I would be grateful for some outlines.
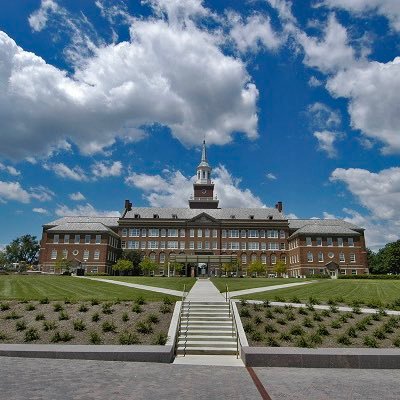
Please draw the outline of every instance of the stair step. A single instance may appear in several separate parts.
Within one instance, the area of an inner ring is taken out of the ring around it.
[[[226,348],[231,348],[236,347],[236,341],[223,342],[219,341],[187,341],[183,340],[178,342],[178,348],[183,345],[183,348],[186,342],[186,347],[207,347]]]
[[[222,329],[214,330],[206,329],[202,329],[198,328],[200,329],[188,329],[188,330],[187,334],[191,336],[210,336],[214,337],[223,336],[228,336],[232,334],[232,330],[230,329]]]
[[[190,334],[185,337],[184,335],[180,336],[179,335],[178,342],[181,340],[194,341],[204,341],[204,340],[220,342],[223,341],[235,341],[237,336],[227,335],[212,336],[206,335],[194,335]]]
[[[189,323],[188,324],[184,323],[181,325],[182,330],[187,328],[187,326],[193,327],[198,326],[203,326],[216,327],[220,326],[223,327],[228,328],[232,326],[232,322],[228,321],[227,322],[218,320],[214,321],[210,321],[206,320],[204,321],[198,320],[194,320],[196,321],[189,321]]]
[[[232,323],[232,322],[231,318],[227,317],[219,317],[201,316],[191,316],[187,317],[181,318],[182,323],[184,326],[187,322],[187,321],[191,322],[198,321],[206,321],[215,322],[219,321],[224,322],[228,322]]]
[[[236,347],[229,348],[225,348],[203,347],[187,347],[184,351],[184,347],[178,347],[177,352],[178,354],[183,355],[183,354],[190,355],[188,354],[195,355],[209,354],[216,355],[236,355],[237,351]]]

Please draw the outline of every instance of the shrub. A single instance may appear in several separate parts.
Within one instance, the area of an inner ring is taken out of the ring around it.
[[[329,310],[324,309],[324,310],[321,311],[321,315],[324,317],[330,317],[330,315],[331,315]]]
[[[146,322],[138,322],[136,326],[136,330],[140,333],[145,334],[149,334],[153,332],[153,329],[150,323]]]
[[[290,302],[295,303],[301,303],[301,301],[297,296],[293,296],[290,300]]]
[[[1,331],[0,332],[0,341],[4,341],[7,340],[7,337],[5,333]]]
[[[294,325],[290,328],[289,333],[292,335],[296,336],[300,336],[304,334],[305,333],[303,329],[300,325]]]
[[[319,304],[319,303],[318,299],[314,298],[316,297],[310,296],[308,300],[308,301],[310,305],[314,305]]]
[[[284,312],[283,308],[282,307],[278,307],[278,306],[273,309],[274,313],[278,313],[283,314]]]
[[[275,317],[273,311],[271,309],[267,309],[265,312],[265,318],[270,319],[274,319]]]
[[[353,300],[351,303],[352,306],[355,307],[360,307],[360,306],[362,303],[362,301],[358,300]]]
[[[279,337],[281,341],[282,340],[286,341],[290,341],[292,340],[292,336],[289,334],[285,332],[282,332]]]
[[[253,306],[254,311],[255,311],[257,312],[262,310],[262,305],[257,303],[254,303]]]
[[[378,343],[374,337],[369,336],[365,336],[363,340],[363,344],[367,346],[368,347],[375,348],[379,348]]]
[[[241,299],[240,302],[241,306],[243,306],[243,307],[247,305],[247,300],[245,299]]]
[[[400,347],[400,336],[396,337],[393,341],[393,345],[396,347]]]
[[[309,348],[313,347],[313,343],[304,336],[302,334],[296,341],[296,346],[299,347],[305,348]]]
[[[2,311],[6,311],[10,309],[10,305],[7,303],[0,303],[0,310]]]
[[[261,317],[260,316],[256,316],[254,319],[255,326],[256,325],[258,325],[262,324],[263,321]]]
[[[385,309],[384,308],[380,308],[379,311],[378,311],[381,316],[387,316],[387,313]]]
[[[330,334],[330,333],[326,326],[322,324],[321,323],[318,327],[316,332],[320,335],[323,336],[329,336]]]
[[[84,313],[88,311],[88,306],[87,308],[86,304],[81,304],[78,310],[79,312],[83,312]]]
[[[399,319],[394,316],[390,316],[390,317],[387,322],[387,324],[394,328],[398,327],[399,321]]]
[[[141,313],[143,311],[140,305],[138,304],[133,304],[132,307],[132,312],[139,313]]]
[[[352,312],[347,312],[343,314],[345,315],[345,316],[350,319],[354,319],[354,316]]]
[[[372,319],[375,321],[380,321],[381,319],[381,314],[378,312],[374,313],[376,314],[372,314]]]
[[[116,325],[111,321],[105,321],[104,323],[103,321],[102,328],[103,332],[116,332]]]
[[[264,300],[263,302],[263,306],[266,308],[270,307],[270,301],[268,300]]]
[[[327,300],[327,304],[330,305],[334,305],[332,306],[336,305],[336,301],[334,299],[330,298]]]
[[[38,313],[35,317],[35,319],[36,321],[45,320],[45,316],[44,313]]]
[[[268,347],[280,347],[280,345],[278,341],[272,336],[267,336],[265,342]]]
[[[73,321],[73,326],[75,331],[82,331],[86,330],[86,325],[83,321],[82,319],[78,320]]]
[[[322,314],[320,314],[317,312],[316,311],[313,315],[313,320],[316,321],[321,322],[323,319],[321,315]]]
[[[281,325],[286,325],[287,323],[285,319],[281,318],[280,318],[276,320],[277,323]]]
[[[333,313],[337,313],[339,310],[337,306],[333,305],[330,306],[330,311]]]
[[[303,307],[301,307],[298,309],[298,313],[302,315],[308,315],[308,311]]]
[[[308,317],[305,317],[303,321],[303,326],[309,328],[311,328],[315,325],[311,322],[313,321]]]
[[[92,321],[94,322],[98,322],[100,320],[100,316],[98,312],[97,312],[93,314],[92,317]]]
[[[157,334],[152,343],[155,345],[165,345],[167,341],[168,337],[165,333],[162,332]]]
[[[342,325],[340,322],[341,321],[335,320],[331,322],[331,327],[335,329],[340,329]]]
[[[275,326],[273,324],[269,323],[265,325],[264,329],[266,333],[272,333],[277,332],[277,330]]]
[[[386,323],[385,323],[382,328],[383,329],[385,333],[393,333],[394,331],[392,326],[390,325],[392,324]]]
[[[60,322],[62,320],[67,320],[69,319],[69,315],[64,311],[61,311],[59,314],[59,318]]]
[[[108,303],[110,302],[107,303],[103,303],[102,306],[102,310],[103,314],[107,314],[108,315],[112,314],[114,310],[112,308],[112,303]]]
[[[30,342],[38,340],[40,337],[38,332],[37,329],[32,327],[33,328],[29,328],[25,333],[25,336],[24,341],[26,342]]]
[[[12,311],[12,312],[6,315],[5,318],[5,319],[9,320],[12,319],[14,320],[22,318],[22,316],[18,314],[14,311]]]
[[[338,296],[335,298],[335,302],[338,303],[344,303],[345,301],[343,297],[342,296]]]
[[[293,312],[290,311],[286,313],[286,319],[289,321],[294,321],[296,318]]]
[[[344,314],[341,314],[338,319],[340,322],[345,323],[348,321],[348,317]]]
[[[30,303],[26,305],[25,310],[28,311],[32,311],[36,309],[35,305],[31,303]]]
[[[144,298],[143,296],[139,296],[135,299],[135,303],[139,305],[144,305],[146,303]]]
[[[163,314],[171,313],[172,311],[171,307],[169,305],[163,304],[160,307],[160,312]]]
[[[353,312],[353,313],[357,314],[361,314],[361,310],[359,306],[354,306],[352,310]]]
[[[250,336],[252,341],[257,342],[259,342],[263,340],[263,336],[259,331],[255,331],[253,332],[252,332]]]
[[[49,304],[49,300],[46,296],[45,298],[43,298],[38,302],[41,304]]]
[[[355,328],[353,327],[349,327],[346,332],[349,337],[353,338],[357,338],[357,332]]]
[[[371,301],[367,303],[366,304],[367,307],[373,308],[377,308],[382,307],[382,302],[378,300],[374,301]]]
[[[309,336],[311,342],[316,345],[322,344],[323,340],[321,336],[318,332],[314,332],[310,334],[310,338]]]
[[[51,342],[55,343],[62,342],[67,342],[73,339],[74,337],[73,335],[68,332],[61,333],[58,331],[56,331],[51,338]]]
[[[127,312],[124,312],[122,315],[122,320],[123,322],[127,322],[129,320],[129,316]]]
[[[367,323],[363,320],[361,320],[357,322],[355,326],[357,330],[362,331],[366,331],[367,329]]]
[[[377,338],[378,339],[382,340],[386,338],[386,333],[382,327],[380,328],[378,328],[373,331],[373,336]]]
[[[63,310],[63,306],[59,303],[55,303],[53,306],[54,311],[57,312],[61,311]]]
[[[242,308],[240,311],[240,316],[244,318],[250,318],[251,316],[251,314],[248,308]]]
[[[337,342],[340,344],[347,345],[351,345],[351,341],[348,335],[344,334],[343,334],[339,336],[338,335]]]
[[[55,321],[44,321],[43,324],[43,329],[44,331],[55,330],[57,327],[57,325]]]
[[[118,339],[120,344],[123,345],[133,345],[141,343],[137,335],[134,333],[126,331],[125,331],[120,334]]]
[[[16,324],[16,330],[18,331],[22,331],[26,329],[27,327],[26,322],[23,320],[19,321],[17,321]]]
[[[97,345],[101,344],[102,340],[100,335],[96,332],[93,331],[89,333],[89,340],[91,344]]]
[[[146,320],[147,320],[147,322],[151,324],[156,324],[160,322],[159,318],[156,314],[152,313],[153,314],[149,314]]]
[[[94,306],[99,305],[99,300],[95,299],[91,299],[91,305]]]
[[[248,322],[243,325],[243,328],[246,333],[250,333],[254,331],[255,330],[254,325],[250,322]]]
[[[314,311],[315,309],[314,305],[310,303],[306,305],[307,309],[310,311]]]
[[[170,306],[174,304],[174,300],[170,297],[167,296],[163,298],[163,304],[168,305]]]
[[[368,325],[372,325],[372,318],[371,316],[368,316],[364,317],[362,321],[363,321]]]

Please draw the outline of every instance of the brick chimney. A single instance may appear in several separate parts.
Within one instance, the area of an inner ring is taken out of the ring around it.
[[[127,211],[131,211],[132,207],[132,203],[128,200],[125,200],[125,210]]]
[[[282,212],[283,209],[283,205],[281,201],[280,201],[276,203],[275,208],[280,212]]]

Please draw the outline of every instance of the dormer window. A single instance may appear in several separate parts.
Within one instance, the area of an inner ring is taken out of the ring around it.
[[[249,215],[249,219],[253,219],[252,220],[254,219],[254,215]]]
[[[273,219],[273,216],[272,215],[268,215],[268,219],[271,220]]]
[[[177,214],[172,214],[172,218],[175,219],[177,219],[178,218]]]
[[[134,218],[137,219],[141,218],[140,217],[140,214],[134,214]]]
[[[237,217],[235,215],[231,215],[230,217],[231,219],[235,219]]]
[[[157,214],[153,214],[153,218],[157,219],[158,217],[159,219],[159,215]]]

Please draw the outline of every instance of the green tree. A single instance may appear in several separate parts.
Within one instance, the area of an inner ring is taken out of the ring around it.
[[[377,263],[377,254],[372,251],[372,250],[368,248],[366,249],[367,255],[367,262],[370,273],[374,274],[378,274],[382,273],[380,266]]]
[[[223,263],[222,266],[222,270],[226,275],[230,274],[231,271],[232,273],[233,267],[232,263]]]
[[[139,275],[141,269],[140,268],[140,262],[142,261],[143,257],[142,253],[140,251],[136,250],[124,250],[122,253],[122,259],[128,260],[132,262],[132,268],[131,270],[133,275]]]
[[[169,268],[174,271],[174,275],[176,274],[180,274],[183,268],[183,264],[181,263],[175,262],[171,262]]]
[[[38,254],[40,246],[35,236],[29,235],[24,235],[13,240],[10,244],[6,246],[5,251],[6,256],[7,260],[11,263],[17,263],[24,262],[30,265],[36,262],[38,258]]]
[[[60,270],[60,274],[64,269],[64,271],[69,273],[72,267],[72,261],[69,260],[65,258],[58,258],[55,263],[55,268]]]
[[[0,251],[0,268],[7,268],[9,265],[10,264],[8,260],[5,252],[4,251]]]
[[[112,267],[113,271],[117,271],[124,272],[128,271],[132,269],[132,261],[120,258],[117,261]]]
[[[144,274],[151,275],[149,274],[153,271],[154,272],[157,268],[157,264],[149,258],[148,257],[144,257],[142,261],[141,261],[139,265]]]
[[[389,243],[383,248],[379,250],[376,256],[376,261],[373,269],[374,273],[383,273],[400,274],[400,240],[395,242]]]
[[[279,260],[276,264],[274,268],[274,271],[278,274],[276,275],[281,276],[287,272],[287,266],[283,261]]]
[[[261,261],[257,260],[254,261],[253,260],[248,268],[248,271],[251,275],[255,274],[257,276],[260,274],[265,273],[266,269],[266,266],[261,263]]]

